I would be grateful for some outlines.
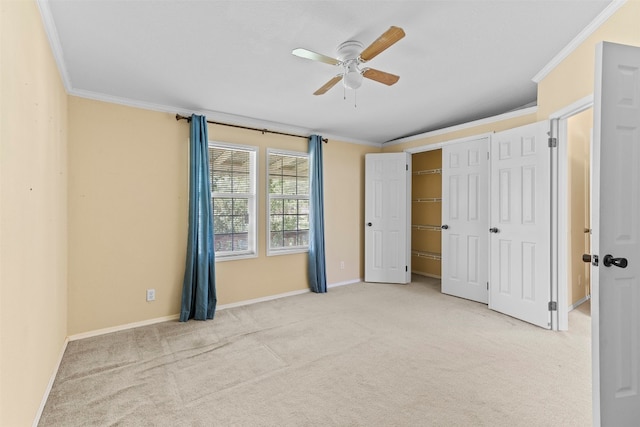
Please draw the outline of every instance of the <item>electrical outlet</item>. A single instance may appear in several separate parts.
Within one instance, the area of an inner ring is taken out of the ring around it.
[[[344,269],[345,267],[345,263],[346,262],[342,261],[340,263],[340,269]]]
[[[146,301],[149,302],[154,301],[156,296],[155,289],[147,289],[146,292]]]

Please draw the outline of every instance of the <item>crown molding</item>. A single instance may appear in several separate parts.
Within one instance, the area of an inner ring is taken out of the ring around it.
[[[487,124],[489,124],[506,120],[536,113],[538,109],[538,106],[534,106],[517,110],[486,118],[432,131],[399,139],[385,143],[383,146],[388,147],[400,144],[454,132]]]
[[[323,138],[348,143],[371,146],[381,148],[382,143],[353,139],[339,135],[327,134],[317,129],[308,129],[290,125],[210,110],[192,110],[179,107],[138,101],[123,97],[119,97],[91,91],[74,88],[66,65],[63,52],[50,7],[50,0],[36,0],[53,55],[56,63],[65,89],[68,95],[110,103],[153,111],[184,115],[188,116],[194,113],[204,115],[213,120],[241,126],[254,127],[260,129],[265,128],[286,133],[299,134],[321,134]]]
[[[67,92],[72,96],[147,110],[186,116],[193,114],[197,114],[205,116],[209,119],[229,124],[256,128],[256,130],[265,129],[287,133],[305,135],[319,134],[324,138],[331,140],[355,144],[371,146],[381,148],[383,144],[374,142],[352,139],[338,135],[328,134],[316,129],[310,129],[264,120],[212,110],[193,109],[146,102],[89,91],[83,90],[73,89]]]
[[[54,59],[57,65],[63,85],[67,93],[71,92],[72,86],[69,74],[65,64],[63,52],[55,25],[53,19],[49,5],[49,0],[36,0],[37,5],[44,25],[45,32],[47,35]]]
[[[626,0],[614,0],[566,46],[541,70],[532,78],[532,81],[538,84],[550,73],[565,59],[572,53],[594,32],[610,18],[621,7],[628,1]]]

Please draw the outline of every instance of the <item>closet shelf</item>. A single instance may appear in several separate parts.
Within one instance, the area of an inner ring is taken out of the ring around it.
[[[441,231],[441,226],[429,225],[423,225],[415,224],[417,225],[412,225],[412,228],[416,230],[425,231]]]
[[[411,252],[412,256],[434,260],[441,260],[441,254],[437,253],[428,252],[422,251],[412,250]]]
[[[440,174],[442,173],[442,169],[429,169],[427,170],[423,170],[413,171],[412,174],[415,175],[423,175]]]
[[[414,202],[424,202],[428,203],[441,202],[442,200],[442,198],[417,198],[412,200]]]

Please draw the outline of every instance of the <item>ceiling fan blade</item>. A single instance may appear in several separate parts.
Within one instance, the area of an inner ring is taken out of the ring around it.
[[[364,50],[360,53],[360,58],[363,62],[370,60],[391,46],[404,37],[405,33],[402,28],[393,26],[384,33]]]
[[[325,93],[339,82],[343,77],[343,75],[337,75],[330,80],[326,83],[313,94],[316,95],[321,95]]]
[[[390,86],[394,84],[399,80],[399,76],[385,72],[369,68],[365,68],[362,73],[364,77],[384,84]]]
[[[336,59],[314,52],[303,48],[297,48],[292,50],[292,54],[299,57],[312,60],[326,63],[332,65],[336,65],[340,64],[340,61]]]

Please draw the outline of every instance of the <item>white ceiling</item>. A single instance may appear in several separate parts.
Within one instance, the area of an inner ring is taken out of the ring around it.
[[[203,114],[213,120],[305,134],[315,133],[352,142],[381,143],[506,112],[536,101],[536,85],[531,79],[603,11],[611,1],[582,0],[368,1],[245,1],[145,0],[131,1],[99,0],[39,0],[42,14],[66,86],[70,94],[170,112]],[[357,108],[352,90],[345,93],[340,83],[321,97],[312,93],[340,71],[333,66],[292,56],[291,50],[300,46],[335,58],[337,45],[347,40],[359,40],[366,46],[393,25],[402,27],[407,36],[369,62],[367,66],[400,75],[399,83],[389,87],[367,79],[357,93]]]

